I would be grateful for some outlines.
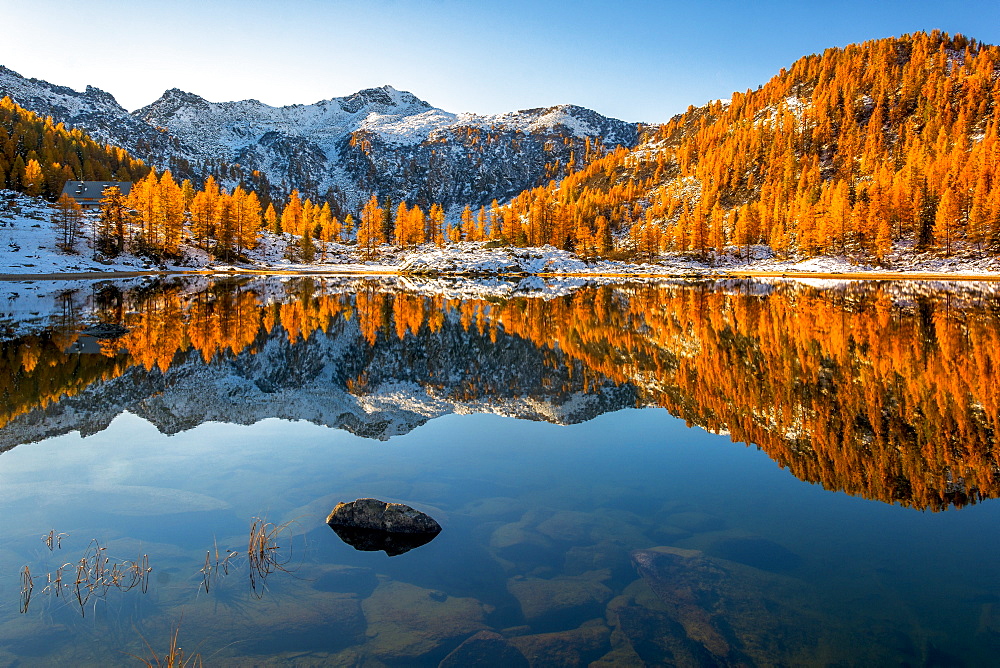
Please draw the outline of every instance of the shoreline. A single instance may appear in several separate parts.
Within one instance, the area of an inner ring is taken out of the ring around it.
[[[646,279],[650,278],[708,280],[743,278],[764,278],[862,280],[976,281],[1000,282],[1000,273],[979,274],[960,272],[827,272],[748,270],[732,271],[716,270],[701,272],[691,270],[671,272],[627,273],[565,272],[514,273],[450,272],[407,272],[387,267],[380,269],[365,270],[357,269],[292,269],[246,268],[227,270],[210,269],[113,271],[103,272],[54,272],[31,274],[18,274],[0,273],[0,281],[8,282],[29,281],[87,280],[131,278],[151,276],[195,275],[218,276],[239,276],[243,275],[266,276],[400,276],[420,278],[449,278],[482,279],[539,277],[543,278]]]

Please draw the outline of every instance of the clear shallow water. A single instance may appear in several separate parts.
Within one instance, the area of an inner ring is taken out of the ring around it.
[[[189,421],[168,437],[147,420],[168,422],[156,401],[177,396],[196,371],[175,362],[165,390],[126,396],[139,382],[107,380],[130,410],[85,439],[73,432],[14,447],[0,455],[0,493],[5,541],[0,554],[0,662],[15,665],[127,663],[127,653],[149,656],[143,638],[161,655],[178,626],[182,646],[213,664],[436,665],[477,630],[495,630],[535,665],[747,664],[986,665],[1000,645],[997,504],[989,499],[945,512],[920,511],[917,495],[896,504],[831,491],[828,477],[807,483],[779,466],[766,452],[686,424],[662,408],[622,409],[620,400],[574,425],[479,414],[443,415],[427,422],[398,418],[407,428],[383,441],[318,424],[269,418],[249,426]],[[323,523],[335,503],[369,496],[407,503],[433,515],[445,529],[433,542],[397,557],[353,550]],[[149,590],[110,591],[80,606],[70,597],[43,593],[44,574],[78,561],[94,538],[117,560],[149,555]],[[383,380],[368,366],[369,411],[386,423],[388,398],[428,401],[410,381],[421,354],[457,367],[482,367],[477,338],[464,338],[446,327],[405,347],[409,361]],[[206,550],[244,550],[252,517],[291,524],[278,543],[289,560],[254,593],[244,560],[202,588]],[[540,381],[527,372],[519,399],[549,405],[536,410],[565,415],[579,396],[539,395],[537,387],[553,387],[574,360],[564,358]],[[481,395],[459,382],[445,388],[457,408],[512,400]],[[27,613],[18,612],[19,571],[27,563],[37,582]],[[104,411],[101,393],[85,394],[60,405]],[[305,358],[301,343],[276,356],[261,343],[254,359]],[[875,441],[854,457],[864,468],[882,457]],[[71,416],[50,411],[33,424],[72,424]],[[51,553],[40,538],[51,529],[67,534]],[[33,434],[18,417],[5,430]],[[302,368],[291,363],[277,375],[294,376]],[[348,333],[331,327],[323,336],[343,339]],[[624,391],[599,384],[591,395]],[[500,336],[498,344],[509,355],[514,345]],[[232,378],[213,388],[240,388]],[[636,360],[618,353],[620,368]],[[202,392],[201,404],[218,400]]]

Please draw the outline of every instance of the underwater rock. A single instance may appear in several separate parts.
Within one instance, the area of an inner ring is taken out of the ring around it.
[[[609,577],[609,571],[597,571],[580,576],[560,577],[549,579],[519,576],[508,580],[507,589],[518,601],[525,619],[536,631],[568,627],[602,614],[606,602],[612,597],[613,592],[601,582]]]
[[[260,608],[260,616],[255,616],[246,638],[241,644],[241,649],[256,653],[269,653],[276,647],[286,647],[304,650],[325,651],[338,650],[361,641],[364,637],[365,623],[359,599],[341,597],[336,594],[319,594],[297,599],[303,604],[299,606],[287,606],[280,603]],[[205,622],[212,626],[207,618]]]
[[[554,540],[578,543],[588,539],[595,524],[595,514],[576,511],[561,510],[557,512],[552,516],[538,524],[536,531]]]
[[[615,627],[611,642],[629,645],[647,665],[807,665],[828,648],[837,647],[841,665],[900,665],[889,631],[876,622],[859,635],[858,619],[851,619],[816,608],[815,602],[821,595],[809,581],[770,572],[734,561],[717,559],[698,551],[669,547],[658,547],[632,552],[633,563],[642,579],[627,586],[607,608],[608,622]]]
[[[613,612],[609,609],[609,617],[614,617],[615,627],[611,639],[614,650],[591,666],[642,665],[675,665],[679,666],[724,665],[701,645],[688,637],[684,628],[667,614],[628,601],[616,606]]]
[[[390,557],[399,555],[426,544],[436,537],[438,533],[396,533],[378,530],[353,528],[341,526],[330,526],[333,530],[344,542],[360,551],[383,551]]]
[[[496,556],[504,560],[517,563],[556,565],[560,553],[555,548],[551,540],[526,527],[525,522],[517,522],[500,526],[492,534],[490,540],[490,546]]]
[[[509,640],[510,644],[517,648],[528,660],[531,666],[586,666],[592,661],[601,657],[611,650],[609,628],[598,620],[593,620],[574,630],[516,637]]]
[[[434,596],[435,591],[396,581],[389,581],[381,584],[361,605],[368,624],[367,632],[368,644],[374,657],[386,663],[408,664],[423,663],[432,658],[442,658],[470,635],[486,629],[484,607],[477,599],[451,596],[441,600]]]
[[[759,537],[741,537],[720,540],[706,550],[706,554],[724,559],[741,563],[760,569],[773,572],[779,572],[793,570],[800,564],[801,558],[783,546],[770,540]]]
[[[595,545],[585,546],[575,546],[566,551],[564,571],[569,575],[579,575],[588,571],[593,571],[603,569],[609,569],[614,577],[625,577],[632,572],[632,565],[628,550],[617,543],[603,542]]]
[[[225,591],[234,582],[212,589],[211,593],[183,606],[183,618],[180,634],[191,647],[199,646],[217,636],[220,629],[230,629],[239,651],[254,655],[271,655],[285,651],[336,652],[364,641],[366,624],[360,600],[352,595],[324,592],[311,589],[306,581],[290,579],[282,596],[265,596],[249,607],[239,591]],[[178,624],[169,615],[153,616],[144,621],[144,630],[154,637],[174,633]]]
[[[392,533],[435,534],[441,532],[441,526],[432,518],[424,513],[404,504],[390,503],[371,498],[363,498],[350,502],[337,504],[327,518],[327,523],[332,527],[346,527],[360,529],[377,530]]]
[[[510,497],[490,497],[471,501],[464,506],[461,512],[472,517],[481,518],[492,518],[503,519],[516,517],[522,515],[525,509],[522,500]]]
[[[368,597],[378,585],[378,580],[374,570],[368,568],[348,566],[333,566],[313,581],[312,587],[318,591],[356,594],[362,598]]]
[[[682,529],[691,533],[701,533],[720,529],[724,526],[724,522],[721,518],[701,512],[681,512],[670,515],[667,519],[668,523],[673,526]]]
[[[665,547],[633,551],[632,556],[633,562],[642,578],[670,610],[672,616],[684,629],[687,636],[701,645],[716,659],[728,659],[732,649],[719,624],[714,610],[709,609],[711,603],[718,600],[720,586],[727,576],[725,571],[703,555],[700,551]]]
[[[520,651],[499,634],[489,631],[480,631],[466,640],[440,662],[439,668],[464,668],[468,667],[487,668],[528,668],[529,662]]]
[[[649,544],[641,528],[642,520],[635,514],[619,510],[606,511],[602,509],[590,512],[563,510],[557,511],[549,517],[538,523],[535,529],[538,533],[556,542],[579,544],[604,541],[613,541],[636,544]]]

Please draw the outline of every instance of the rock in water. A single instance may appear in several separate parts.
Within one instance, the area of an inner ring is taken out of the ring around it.
[[[529,668],[529,662],[521,652],[513,646],[501,635],[490,631],[480,631],[466,640],[441,661],[438,668],[462,668],[472,666],[479,668]]]
[[[327,523],[332,527],[344,527],[384,531],[390,533],[423,534],[438,534],[442,527],[431,517],[404,504],[388,503],[372,498],[364,498],[351,502],[338,504],[327,518]]]
[[[388,556],[395,556],[430,542],[441,530],[441,526],[431,517],[404,504],[388,503],[376,499],[367,498],[345,503],[339,503],[327,518],[327,523],[343,541],[362,551],[385,551]]]
[[[689,638],[700,645],[717,661],[728,666],[734,652],[726,632],[729,628],[716,608],[724,598],[722,585],[729,575],[726,571],[704,556],[700,551],[669,547],[661,547],[652,549],[632,551],[633,563],[641,576],[657,596],[670,610],[670,616],[681,625]]]

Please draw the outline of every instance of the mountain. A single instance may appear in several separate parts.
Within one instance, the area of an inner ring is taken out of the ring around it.
[[[634,145],[638,139],[638,125],[604,117],[590,110],[570,105],[487,116],[445,112],[410,94],[385,86],[311,104],[273,107],[254,100],[216,103],[177,89],[168,90],[155,102],[130,114],[109,94],[91,86],[82,92],[28,78],[0,66],[0,92],[27,109],[82,130],[99,140],[122,148],[158,167],[171,169],[177,176],[198,178],[213,172],[227,186],[244,183],[267,195],[272,187],[282,196],[293,189],[327,198],[344,210],[356,212],[372,193],[395,202],[406,200],[426,207],[435,202],[449,208],[487,205],[494,199],[504,201],[521,191],[547,181],[557,171],[581,167],[589,157],[611,147]]]
[[[8,96],[18,105],[43,117],[52,117],[55,123],[63,123],[70,128],[77,128],[88,134],[95,141],[126,149],[133,155],[161,168],[170,168],[183,178],[192,174],[184,162],[195,159],[195,152],[167,133],[163,132],[133,116],[119,104],[112,95],[90,85],[82,92],[34,78],[29,79],[0,65],[0,97]]]
[[[446,113],[409,93],[385,86],[307,105],[272,107],[255,100],[217,103],[174,89],[133,114],[151,126],[162,127],[186,146],[193,146],[199,160],[220,160],[266,174],[272,184],[323,194],[332,189],[343,204],[356,211],[372,192],[383,198],[422,204],[440,203],[447,208],[488,205],[492,199],[505,200],[549,176],[547,165],[566,164],[571,158],[581,167],[590,143],[600,140],[601,146],[634,145],[639,135],[636,125],[604,117],[584,108],[568,105],[489,116]]]

